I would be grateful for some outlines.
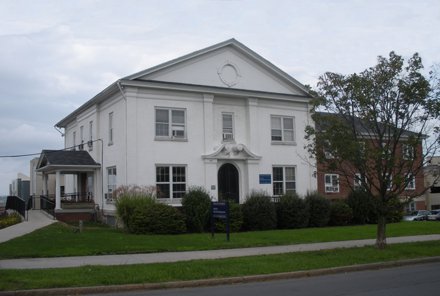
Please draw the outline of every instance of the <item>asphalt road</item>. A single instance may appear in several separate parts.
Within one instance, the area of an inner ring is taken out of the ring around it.
[[[440,295],[440,263],[429,263],[424,264],[377,270],[328,275],[298,279],[264,282],[196,288],[177,289],[167,290],[127,292],[107,294],[93,294],[106,296],[127,295],[169,296],[176,295],[204,295],[215,296],[219,295],[238,296],[252,296],[265,295],[288,296],[297,295],[306,296],[310,295],[341,296],[345,295],[356,296],[389,296]]]

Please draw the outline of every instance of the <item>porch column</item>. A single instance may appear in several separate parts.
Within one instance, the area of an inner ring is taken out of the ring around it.
[[[60,210],[61,208],[61,194],[60,189],[61,179],[61,175],[60,171],[56,171],[56,176],[55,185],[56,189],[55,202],[55,210]]]
[[[47,182],[48,176],[47,174],[43,172],[42,175],[43,178],[42,183],[43,183],[42,186],[43,186],[42,191],[42,195],[46,195],[44,196],[48,197],[47,186]]]

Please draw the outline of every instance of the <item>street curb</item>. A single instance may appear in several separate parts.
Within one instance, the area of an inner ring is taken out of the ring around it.
[[[78,287],[70,288],[39,289],[29,290],[8,291],[0,292],[0,296],[25,296],[34,295],[38,296],[73,295],[77,295],[99,293],[104,293],[138,291],[142,290],[147,291],[163,289],[191,288],[223,285],[238,284],[269,281],[301,278],[360,271],[373,270],[396,267],[420,264],[429,263],[440,262],[440,256],[428,257],[413,259],[384,262],[356,265],[301,271],[290,272],[262,275],[258,275],[224,278],[218,278],[202,280],[185,281],[144,284],[113,285],[107,286]]]

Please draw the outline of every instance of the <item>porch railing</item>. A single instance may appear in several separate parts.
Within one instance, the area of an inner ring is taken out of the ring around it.
[[[61,195],[61,198],[62,202],[75,203],[90,203],[94,201],[93,194],[93,192],[75,192],[71,193],[65,193]]]
[[[47,196],[42,196],[44,195],[40,196],[40,209],[46,212],[52,216],[54,217],[55,215],[55,201]]]

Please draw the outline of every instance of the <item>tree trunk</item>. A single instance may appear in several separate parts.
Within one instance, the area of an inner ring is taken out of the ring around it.
[[[384,249],[386,246],[387,245],[386,240],[386,216],[382,214],[380,214],[378,218],[377,229],[376,243],[376,247],[379,249]]]

